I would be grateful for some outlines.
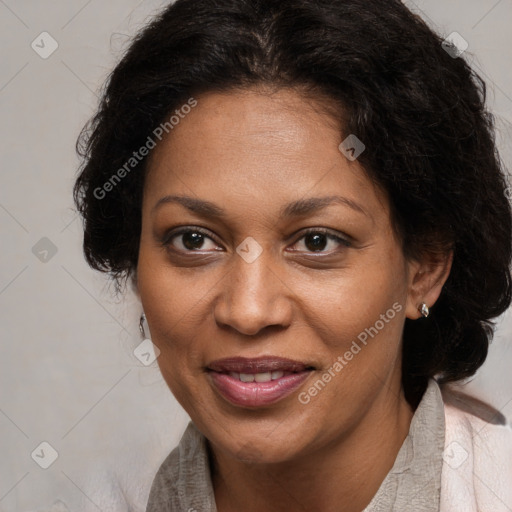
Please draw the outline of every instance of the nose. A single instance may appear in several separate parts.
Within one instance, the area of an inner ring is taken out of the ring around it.
[[[293,292],[287,283],[284,270],[279,265],[273,264],[265,251],[254,261],[249,263],[237,254],[233,256],[234,260],[232,268],[222,281],[220,295],[215,305],[214,314],[217,324],[223,327],[227,326],[242,334],[252,336],[269,327],[286,327],[290,325],[293,308]]]

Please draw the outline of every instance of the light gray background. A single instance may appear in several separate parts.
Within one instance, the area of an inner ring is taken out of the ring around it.
[[[127,455],[139,457],[140,478],[150,480],[168,451],[177,443],[188,420],[160,378],[156,363],[146,368],[132,354],[139,342],[138,323],[140,308],[133,296],[116,299],[105,278],[86,267],[81,251],[81,225],[72,206],[71,191],[78,162],[73,149],[79,130],[95,109],[98,90],[132,35],[166,2],[153,0],[71,1],[0,0],[0,107],[1,129],[0,220],[1,231],[0,302],[2,340],[0,350],[0,511],[40,510],[60,499],[72,510],[78,510],[87,476],[109,467],[115,472]],[[489,105],[498,118],[500,145],[505,162],[511,163],[512,90],[511,41],[512,0],[419,0],[405,2],[445,36],[456,30],[469,42],[468,58],[489,81]],[[508,418],[512,418],[511,332],[512,322],[509,312],[502,317],[488,361],[468,388],[500,409]],[[44,440],[58,451],[58,459],[45,471],[31,459],[31,453]],[[49,32],[60,46],[48,59],[42,59],[30,46],[43,30]],[[40,261],[31,250],[42,237],[50,238],[58,252],[46,262]]]

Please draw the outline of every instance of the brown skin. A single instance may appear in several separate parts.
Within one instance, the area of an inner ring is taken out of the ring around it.
[[[370,182],[357,161],[351,163],[337,149],[343,138],[333,119],[318,105],[293,90],[253,90],[210,93],[197,98],[198,104],[152,152],[145,184],[137,284],[154,342],[162,352],[157,362],[170,389],[208,441],[212,454],[212,479],[219,512],[305,510],[359,512],[369,503],[392,466],[408,431],[413,413],[401,387],[401,336],[405,318],[419,319],[419,303],[434,304],[450,271],[451,255],[408,262],[391,223],[388,198]],[[214,360],[233,356],[256,357],[266,355],[280,356],[301,361],[316,368],[298,391],[270,406],[255,408],[232,406],[212,387],[206,367]],[[307,391],[350,347],[358,335],[377,321],[396,302],[403,308],[307,405],[298,400],[299,393]],[[338,195],[357,203],[363,212],[338,202],[304,217],[279,218],[280,208],[297,199]],[[173,202],[154,208],[159,199],[170,194],[185,195],[213,202],[227,211],[224,220],[200,216]],[[305,228],[328,228],[332,234],[351,240],[349,246],[325,237],[325,246],[316,249],[311,236],[304,238]],[[208,236],[194,246],[185,235],[161,240],[178,226],[206,228]],[[264,251],[253,263],[247,263],[235,250],[248,237],[253,237]]]

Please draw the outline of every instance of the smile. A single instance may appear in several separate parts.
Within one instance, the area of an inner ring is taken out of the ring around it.
[[[266,357],[250,359],[237,357],[214,361],[208,365],[207,369],[210,382],[215,391],[233,405],[252,408],[270,405],[280,401],[298,389],[309,376],[314,368],[301,362],[275,357]]]

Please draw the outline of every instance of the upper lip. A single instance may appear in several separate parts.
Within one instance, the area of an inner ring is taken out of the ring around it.
[[[278,371],[299,372],[308,369],[312,369],[312,366],[302,362],[280,357],[270,356],[265,356],[256,358],[233,357],[216,360],[208,364],[208,369],[218,372],[256,373],[262,373],[274,371]]]

